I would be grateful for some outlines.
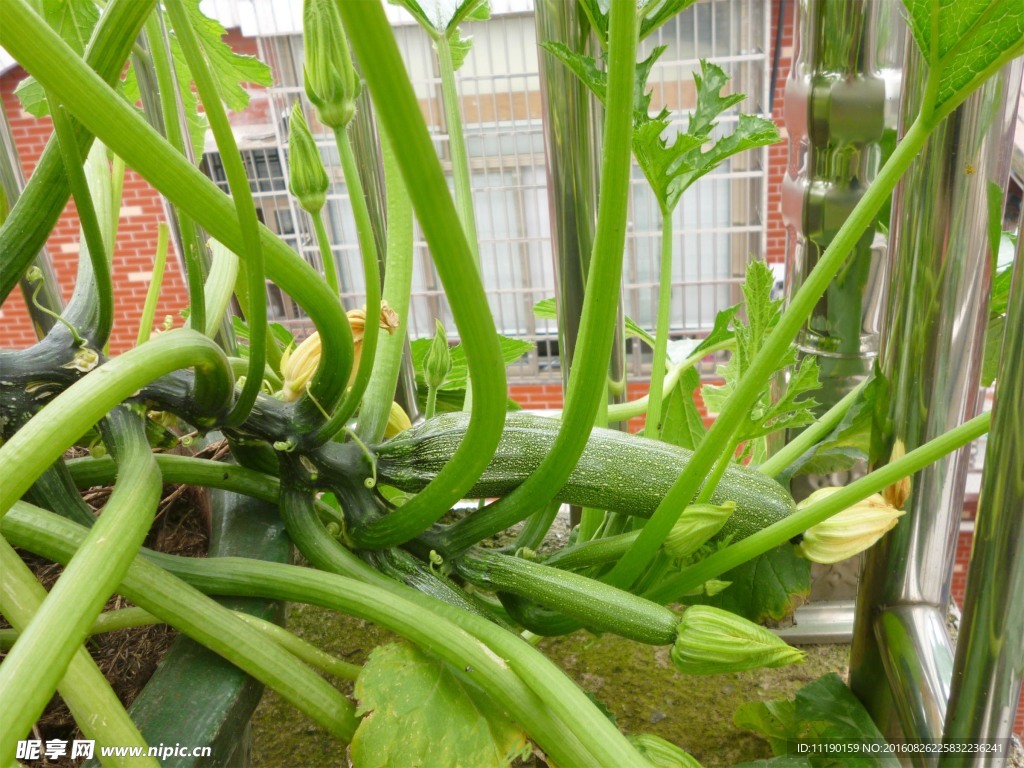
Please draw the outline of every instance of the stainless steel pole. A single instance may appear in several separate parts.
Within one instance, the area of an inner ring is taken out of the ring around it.
[[[961,628],[957,645],[945,739],[959,743],[1011,738],[1024,670],[1024,541],[1024,238],[1018,240],[991,426],[987,449]],[[944,755],[938,765],[979,767],[1005,765],[1006,753]]]
[[[1014,114],[1011,109],[1020,85],[1019,60],[989,81],[937,129],[895,193],[891,223],[891,282],[879,364],[889,392],[876,415],[881,464],[910,450],[973,416],[977,412],[980,365],[990,282],[990,254],[987,235],[989,185],[1005,188],[1008,175],[1008,140]],[[910,484],[889,489],[890,500],[908,511],[900,524],[866,555],[862,572],[851,660],[851,685],[887,736],[896,737],[900,729],[907,740],[940,739],[948,701],[953,650],[944,628],[967,469],[967,452],[963,449],[914,476]],[[909,46],[900,118],[904,128],[913,117],[924,94],[923,61],[914,46]]]
[[[793,296],[863,195],[895,143],[905,28],[898,0],[799,0],[795,5],[794,59],[785,89],[784,114],[789,146],[789,159],[781,190],[783,219],[786,226],[786,298]],[[796,340],[799,356],[815,356],[821,367],[820,413],[824,413],[854,388],[870,371],[877,356],[886,272],[887,239],[881,227],[870,227],[855,247],[848,264],[822,297]],[[860,560],[852,559],[838,564],[812,566],[812,602],[854,600]],[[836,485],[865,470],[863,464],[841,477],[800,475],[791,480],[791,490],[798,500],[822,485]],[[782,433],[771,440],[771,450],[781,447]],[[843,623],[852,627],[852,609]]]

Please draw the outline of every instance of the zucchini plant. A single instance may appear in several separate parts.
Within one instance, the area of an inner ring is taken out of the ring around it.
[[[683,360],[668,363],[673,210],[691,185],[731,155],[778,139],[771,121],[741,114],[733,133],[716,132],[716,119],[739,103],[722,70],[706,61],[694,77],[698,99],[685,130],[669,137],[669,112],[652,107],[646,81],[660,50],[637,62],[638,43],[693,0],[579,0],[599,46],[592,58],[549,43],[544,54],[575,72],[605,106],[597,227],[576,354],[559,420],[507,412],[504,343],[495,331],[480,275],[475,221],[455,86],[456,71],[471,49],[459,25],[487,18],[487,0],[440,3],[400,0],[436,44],[453,156],[453,197],[383,9],[379,2],[304,1],[306,110],[299,102],[291,114],[291,191],[311,217],[324,264],[323,276],[259,222],[225,110],[244,107],[239,81],[269,82],[261,63],[231,53],[196,0],[108,0],[99,14],[88,0],[0,0],[0,43],[32,77],[19,90],[27,110],[53,117],[54,135],[27,186],[0,227],[0,299],[22,279],[40,280],[31,265],[70,197],[79,211],[83,240],[74,295],[48,333],[30,348],[1,350],[0,606],[12,645],[0,669],[0,764],[6,765],[58,686],[87,736],[106,746],[142,745],[143,739],[81,646],[91,632],[157,621],[172,625],[274,689],[350,748],[355,765],[416,763],[502,765],[536,749],[554,765],[694,765],[692,757],[651,735],[623,735],[610,718],[530,642],[536,636],[588,629],[665,647],[682,673],[703,674],[797,663],[803,655],[755,622],[784,614],[806,583],[806,557],[868,546],[896,523],[900,511],[870,498],[987,431],[988,416],[979,416],[846,487],[796,506],[781,481],[838,434],[862,440],[874,384],[865,385],[817,420],[810,416],[818,370],[812,359],[795,366],[793,337],[932,131],[978,86],[1024,48],[1024,10],[1010,0],[907,3],[911,29],[928,62],[928,96],[905,136],[787,308],[770,299],[770,272],[758,262],[747,271],[743,305],[721,313],[711,334]],[[167,245],[163,233],[136,347],[120,355],[107,354],[115,298],[111,270],[123,168],[132,167],[165,197],[181,237],[189,294],[187,327],[151,333]],[[609,421],[647,414],[644,438],[593,427],[603,400],[622,270],[631,162],[635,158],[656,196],[662,219],[662,267],[656,328],[631,330],[654,348],[649,397],[609,408]],[[273,502],[307,567],[241,558],[191,559],[152,552],[141,546],[159,500],[161,481],[219,488]],[[449,351],[441,330],[423,357],[431,417],[413,428],[393,401],[408,318],[414,218],[419,222],[450,304],[461,346]],[[237,616],[211,596],[251,596],[312,603],[377,623],[408,641],[380,649],[357,671],[286,633]],[[366,308],[345,313],[321,214],[328,182],[307,123],[315,119],[332,131],[352,200],[367,294]],[[379,129],[387,196],[386,252],[379,255],[348,131],[360,90],[368,90]],[[311,318],[317,333],[294,348],[268,325],[263,295],[267,279],[286,291]],[[728,581],[758,558],[769,558],[793,578],[767,603],[731,598]],[[151,439],[171,423],[179,439],[217,431],[227,441],[232,463],[168,454]],[[697,361],[720,350],[731,352],[721,385],[703,390],[719,417],[706,430],[693,405]],[[223,194],[190,160],[190,147],[209,124],[223,160],[231,194]],[[541,547],[561,501],[598,510],[561,550]],[[46,596],[14,546],[67,565]],[[397,705],[430,687],[451,713],[443,722]],[[115,489],[98,519],[85,508],[79,489],[110,483]],[[768,434],[799,425],[808,429],[773,457],[764,448]],[[358,706],[316,674],[315,668],[355,680]],[[456,412],[433,413],[445,381],[462,384]],[[114,591],[139,606],[114,617],[100,611]],[[493,499],[456,518],[450,511],[466,498]],[[232,296],[240,312],[233,335],[223,333]],[[64,458],[74,445],[101,447],[91,458]],[[787,390],[773,397],[770,385],[781,370],[789,373]],[[148,44],[123,74],[140,34]],[[868,499],[871,515],[847,512]]]

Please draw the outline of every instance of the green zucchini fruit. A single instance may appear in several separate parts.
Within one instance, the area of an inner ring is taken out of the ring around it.
[[[689,461],[693,453],[682,448],[609,429],[595,428],[579,461],[556,498],[563,502],[646,518],[652,514]],[[451,458],[466,432],[468,413],[444,413],[376,447],[378,482],[416,493],[428,484]],[[549,418],[518,412],[507,414],[505,428],[493,459],[467,495],[476,499],[506,496],[531,474],[550,451],[560,423]],[[735,541],[746,537],[795,512],[795,504],[788,491],[772,479],[745,467],[734,465],[727,468],[709,502],[719,504],[732,500],[737,507],[716,538],[731,536]]]
[[[669,645],[675,642],[679,617],[669,608],[582,575],[523,559],[482,550],[478,550],[455,560],[455,569],[460,576],[478,586],[527,598],[541,605],[571,617],[592,630],[608,631],[626,638],[653,645]]]

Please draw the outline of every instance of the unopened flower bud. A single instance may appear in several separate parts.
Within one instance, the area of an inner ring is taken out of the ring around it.
[[[897,509],[902,509],[911,491],[911,482],[910,477],[904,477],[886,488],[883,492],[883,498],[888,504]],[[897,438],[894,442],[889,462],[892,463],[902,458],[906,453],[905,444],[901,439]]]
[[[874,494],[805,531],[796,551],[810,561],[825,564],[835,563],[853,556],[869,548],[896,525],[904,512],[892,506],[880,494]],[[798,505],[799,510],[842,490],[836,486],[817,490]]]
[[[301,207],[312,215],[318,213],[324,206],[329,185],[329,179],[323,165],[319,150],[307,124],[300,104],[296,103],[292,111],[289,123],[289,190],[298,200]]]
[[[436,321],[436,331],[433,340],[424,360],[424,370],[426,383],[429,388],[436,389],[442,386],[452,367],[450,350],[444,328],[440,321]]]
[[[696,551],[720,530],[737,505],[732,501],[728,501],[721,505],[707,503],[695,504],[687,506],[663,542],[663,548],[666,554],[673,558],[684,558]]]
[[[402,432],[411,428],[411,422],[408,416],[402,407],[396,402],[392,402],[389,416],[387,424],[385,428],[384,437],[389,439]]]
[[[290,347],[283,353],[281,361],[281,370],[283,378],[282,397],[285,402],[292,402],[300,398],[315,373],[320,360],[321,352],[321,342],[319,333],[314,332],[295,348]]]
[[[688,753],[679,747],[656,735],[647,733],[629,734],[628,739],[646,761],[655,768],[701,768],[700,763]]]
[[[686,608],[677,630],[677,637],[670,654],[674,665],[683,673],[699,675],[727,673],[765,667],[779,667],[803,661],[803,652],[786,644],[783,640],[768,630],[733,613],[709,606],[697,606]]]
[[[310,101],[317,109],[319,121],[332,129],[343,129],[354,117],[356,100],[360,93],[361,85],[353,65],[335,0],[305,0],[303,18],[305,55],[304,60],[304,80],[306,93]]]

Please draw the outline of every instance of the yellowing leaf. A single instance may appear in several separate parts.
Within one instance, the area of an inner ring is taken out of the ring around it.
[[[356,714],[364,715],[351,744],[351,758],[355,768],[384,768],[388,766],[421,766],[433,768],[474,768],[478,766],[505,766],[522,753],[527,744],[526,734],[465,680],[473,672],[458,673],[449,665],[405,643],[384,645],[373,651],[358,678],[355,692],[360,704]]]

